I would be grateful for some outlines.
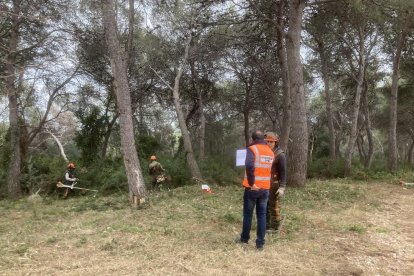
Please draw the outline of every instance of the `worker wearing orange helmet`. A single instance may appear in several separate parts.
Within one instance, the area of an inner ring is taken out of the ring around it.
[[[280,199],[284,195],[286,183],[286,157],[284,152],[278,145],[279,141],[279,137],[276,133],[272,132],[268,132],[264,134],[266,142],[273,151],[275,156],[274,160],[272,164],[271,175],[271,184],[267,212],[267,227],[268,232],[278,231],[282,220]]]
[[[65,174],[65,185],[71,186],[73,187],[76,183],[77,179],[75,175],[75,171],[76,167],[74,163],[69,163],[67,166],[67,170]],[[66,199],[70,193],[73,189],[69,188],[66,188],[63,198]]]
[[[154,190],[158,190],[159,189],[158,182],[159,177],[162,176],[165,171],[161,164],[158,162],[157,161],[157,157],[154,155],[153,154],[150,158],[149,171],[149,173],[152,178],[152,182],[151,182],[153,191]]]

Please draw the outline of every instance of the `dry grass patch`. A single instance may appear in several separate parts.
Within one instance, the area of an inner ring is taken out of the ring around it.
[[[0,201],[0,210],[4,215],[0,217],[0,269],[4,275],[98,275],[316,275],[358,275],[360,270],[369,275],[381,272],[395,273],[392,261],[384,262],[383,258],[393,259],[393,252],[403,259],[399,266],[408,264],[413,248],[408,245],[399,249],[396,242],[407,242],[411,236],[401,235],[399,239],[394,238],[395,233],[409,226],[397,211],[396,206],[390,199],[389,193],[394,193],[396,187],[384,184],[353,183],[342,180],[329,181],[313,181],[304,189],[288,189],[283,202],[284,225],[280,235],[268,235],[265,250],[260,252],[255,250],[254,243],[255,233],[252,229],[252,242],[242,247],[232,242],[240,234],[242,218],[242,190],[239,186],[213,187],[215,194],[204,194],[195,185],[153,194],[146,203],[137,210],[131,210],[127,205],[127,195],[114,195],[110,197],[84,197],[72,198],[66,201],[45,199],[37,204],[36,214],[25,200],[14,202]],[[400,208],[412,207],[411,202],[399,200]],[[373,269],[370,263],[363,262],[364,258],[379,266]],[[406,194],[394,194],[396,201]],[[395,216],[392,222],[384,214]]]

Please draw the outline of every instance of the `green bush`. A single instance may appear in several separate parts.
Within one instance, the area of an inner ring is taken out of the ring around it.
[[[185,157],[180,155],[176,158],[171,158],[160,156],[161,157],[157,159],[162,165],[166,172],[165,174],[171,177],[171,187],[179,187],[187,185],[187,184],[191,183],[191,175],[186,163]],[[148,167],[146,167],[146,171],[148,171]]]
[[[210,180],[215,183],[223,186],[231,184],[240,183],[243,176],[243,174],[235,170],[232,166],[225,162],[219,157],[215,158],[210,157],[206,159],[202,162],[200,162],[200,166],[204,177],[207,181]]]
[[[344,177],[345,160],[343,159],[338,159],[335,161],[330,160],[329,157],[322,157],[322,158],[315,160],[314,160],[308,164],[308,170],[307,174],[308,178],[335,178]]]
[[[88,188],[92,188],[97,189],[104,194],[109,194],[121,191],[128,191],[127,179],[122,158],[115,158],[113,159],[107,158],[103,160],[97,160],[91,165],[83,167],[78,166],[78,171],[77,176],[80,180],[80,186]]]
[[[142,160],[149,160],[150,155],[157,155],[156,153],[160,151],[162,148],[161,144],[159,142],[155,137],[146,135],[138,135],[136,138],[137,149],[138,151],[138,155],[144,159]]]
[[[22,170],[21,178],[21,182],[22,190],[28,193],[33,193],[40,189],[44,193],[50,194],[56,190],[56,182],[64,180],[64,174],[66,170],[66,162],[59,156],[49,156],[45,154],[38,154],[33,156],[27,160]]]

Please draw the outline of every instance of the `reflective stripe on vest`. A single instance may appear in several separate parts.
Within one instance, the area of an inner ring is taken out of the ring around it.
[[[255,184],[260,188],[265,189],[269,189],[270,187],[271,173],[271,169],[274,157],[274,152],[266,145],[259,144],[248,147],[253,152],[254,156],[254,165],[255,169],[254,173],[255,177]],[[243,186],[250,187],[248,183],[246,172],[245,173],[243,182]]]

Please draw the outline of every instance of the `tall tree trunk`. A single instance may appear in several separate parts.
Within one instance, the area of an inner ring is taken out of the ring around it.
[[[134,25],[134,17],[135,13],[134,6],[134,0],[129,0],[128,23],[128,39],[127,44],[128,42],[127,49],[127,65],[130,72],[133,64],[133,51]]]
[[[412,140],[412,142],[408,151],[408,160],[407,160],[410,165],[414,165],[414,155],[413,157],[414,151],[414,130],[409,127],[408,126],[408,131],[410,136]]]
[[[359,134],[356,141],[359,157],[360,161],[362,164],[365,163],[366,157],[366,155],[364,147],[364,142],[362,134]]]
[[[194,154],[190,136],[185,120],[185,116],[184,116],[180,102],[179,84],[183,72],[183,68],[187,61],[189,53],[189,49],[192,37],[189,31],[187,41],[185,47],[185,51],[183,60],[181,65],[178,70],[175,80],[173,90],[173,101],[182,135],[184,147],[186,154],[187,163],[189,167],[192,177],[200,179],[202,178],[201,173]]]
[[[279,1],[277,5],[278,5],[277,18],[277,23],[279,27],[276,28],[277,52],[278,59],[281,72],[282,87],[283,93],[283,115],[282,126],[280,135],[280,139],[279,146],[287,152],[288,148],[289,138],[291,126],[291,93],[290,88],[288,67],[287,62],[287,58],[285,38],[285,34],[282,27],[285,25],[283,19],[284,1]]]
[[[370,168],[372,164],[372,162],[374,151],[374,145],[373,138],[372,127],[369,110],[368,101],[368,87],[366,83],[365,82],[365,87],[364,91],[363,100],[364,113],[365,121],[365,128],[367,135],[368,146],[368,150],[364,164],[365,168]]]
[[[330,82],[331,80],[329,73],[328,63],[328,59],[326,55],[326,51],[325,46],[323,41],[319,40],[318,43],[318,52],[320,57],[321,65],[322,76],[324,84],[324,89],[326,108],[327,117],[328,121],[329,141],[329,150],[330,148],[329,155],[331,160],[335,160],[336,158],[335,136],[333,120],[333,116],[331,100]]]
[[[249,120],[249,110],[247,109],[245,109],[243,113],[244,121],[244,135],[246,147],[249,145],[250,141],[250,137]]]
[[[408,157],[407,160],[408,164],[413,165],[414,165],[413,159],[414,160],[413,156],[414,152],[414,138],[413,141],[412,141],[408,151],[407,156]]]
[[[317,139],[315,134],[314,133],[312,129],[310,136],[311,136],[310,143],[309,154],[308,158],[310,163],[314,162],[313,161],[313,156],[314,146],[316,142],[316,138]]]
[[[205,130],[206,122],[203,107],[203,105],[202,96],[200,92],[199,97],[199,102],[200,108],[199,106],[200,118],[200,124],[199,143],[199,158],[200,160],[204,160],[205,158]]]
[[[340,148],[342,137],[344,131],[343,130],[342,116],[341,115],[338,111],[334,113],[337,129],[335,137],[335,151],[337,158],[340,158],[342,156],[341,153]]]
[[[112,71],[114,78],[114,83],[119,117],[121,140],[121,150],[123,155],[124,163],[128,181],[131,203],[136,206],[138,204],[137,199],[144,198],[146,194],[145,185],[135,145],[132,116],[131,111],[131,101],[127,75],[127,70],[125,62],[120,50],[121,48],[117,33],[117,27],[115,18],[115,6],[113,0],[102,0],[103,17],[103,21],[105,32],[105,36],[110,58]]]
[[[118,114],[115,114],[111,121],[108,123],[106,131],[104,135],[104,139],[102,147],[101,156],[103,158],[107,157],[106,156],[107,151],[110,137],[112,132],[113,127],[118,117]]]
[[[16,80],[16,66],[17,58],[16,60],[17,47],[19,32],[20,18],[19,20],[20,12],[20,0],[14,0],[13,3],[12,25],[10,31],[9,43],[8,48],[8,53],[6,57],[6,78],[5,85],[8,96],[9,104],[9,115],[10,137],[10,153],[11,153],[7,179],[8,191],[10,197],[14,199],[18,198],[21,194],[20,172],[21,168],[20,132],[18,102],[18,90],[15,84]]]
[[[250,144],[250,125],[249,121],[250,109],[250,89],[249,82],[248,84],[246,80],[245,82],[246,92],[244,105],[243,109],[244,125],[244,135],[246,147]]]
[[[357,87],[353,104],[353,108],[351,126],[351,133],[349,138],[347,147],[345,155],[345,176],[349,176],[351,173],[352,162],[352,158],[354,150],[355,143],[357,136],[358,119],[359,115],[361,98],[362,92],[363,91],[364,77],[366,59],[365,54],[365,47],[364,43],[365,39],[365,35],[362,33],[362,29],[360,29],[359,46],[359,59],[358,63],[359,67],[359,71],[357,79]]]
[[[189,62],[191,71],[192,83],[193,89],[196,91],[198,99],[198,108],[200,125],[198,138],[199,142],[199,160],[204,160],[205,156],[205,119],[203,103],[202,92],[200,86],[197,72],[195,66],[195,59],[191,58]],[[196,51],[196,47],[193,42],[189,45],[191,46],[191,50],[193,53]]]
[[[398,168],[398,159],[397,136],[397,115],[398,95],[398,91],[399,71],[401,55],[402,50],[405,40],[406,35],[404,29],[399,36],[395,54],[394,56],[393,65],[392,84],[391,88],[390,107],[390,119],[388,138],[388,154],[387,167],[390,172],[396,172]]]
[[[289,10],[289,27],[287,41],[287,57],[289,61],[288,68],[289,72],[290,88],[292,104],[292,108],[295,112],[295,116],[292,116],[292,122],[291,135],[292,141],[289,147],[288,178],[288,185],[293,186],[304,186],[306,182],[308,147],[308,137],[307,122],[306,101],[303,80],[303,69],[300,57],[301,25],[303,12],[305,5],[305,0],[291,0]]]

